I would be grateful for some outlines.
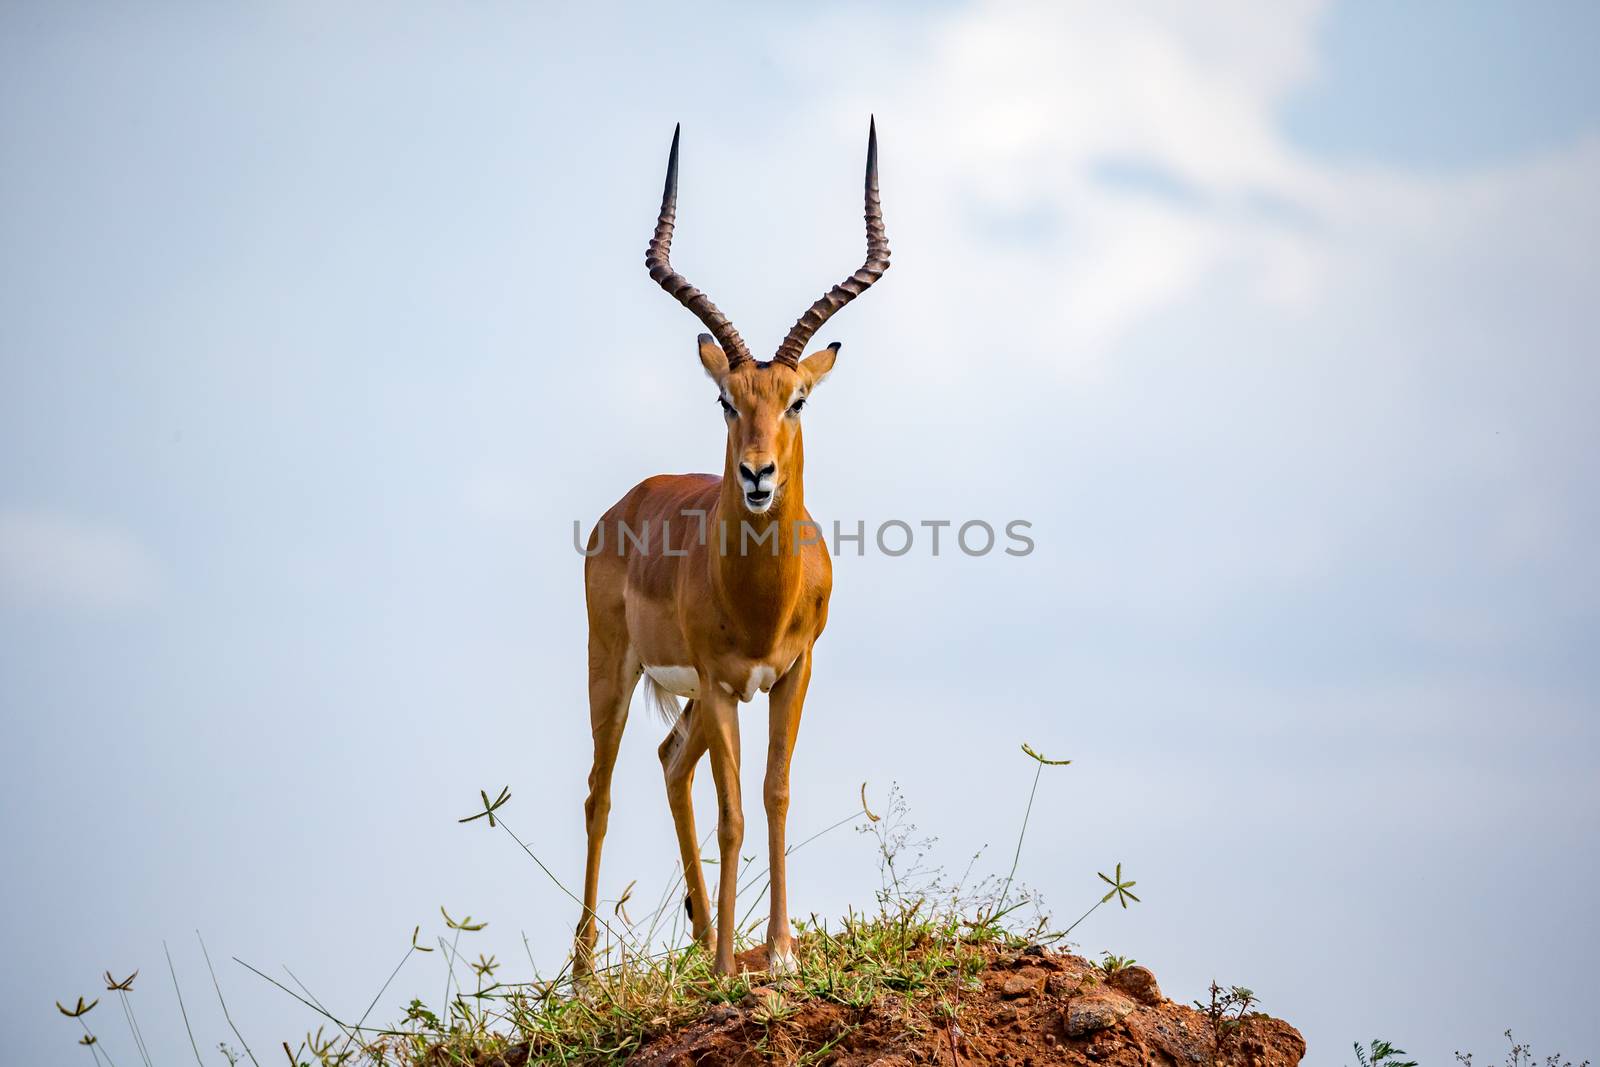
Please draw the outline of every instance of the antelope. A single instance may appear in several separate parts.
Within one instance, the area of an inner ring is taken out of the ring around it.
[[[643,676],[647,696],[672,726],[658,751],[681,856],[692,935],[708,952],[713,951],[711,915],[690,797],[696,765],[708,753],[717,796],[718,888],[713,965],[719,974],[733,974],[736,883],[744,828],[740,786],[739,704],[769,692],[769,736],[764,792],[770,863],[770,913],[766,942],[768,971],[782,973],[796,966],[786,896],[785,837],[791,762],[817,641],[826,625],[832,581],[830,556],[804,506],[802,409],[836,362],[838,341],[803,356],[810,338],[831,316],[877,281],[890,265],[879,195],[875,122],[869,128],[864,188],[867,254],[863,266],[818,299],[791,328],[770,361],[755,360],[737,330],[705,294],[674,270],[669,257],[676,215],[680,127],[674,131],[660,209],[645,261],[651,278],[698,317],[709,332],[698,335],[699,361],[714,384],[727,435],[722,474],[658,475],[639,483],[606,512],[588,539],[585,568],[593,761],[585,810],[587,845],[583,908],[575,939],[575,973],[592,973],[600,860],[609,817],[611,777],[634,691]],[[616,543],[606,548],[607,527]]]

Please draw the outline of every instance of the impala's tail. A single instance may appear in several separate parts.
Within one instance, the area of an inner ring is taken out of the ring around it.
[[[677,696],[665,688],[653,677],[646,672],[644,679],[644,701],[647,707],[654,711],[669,727],[682,728],[682,707]]]

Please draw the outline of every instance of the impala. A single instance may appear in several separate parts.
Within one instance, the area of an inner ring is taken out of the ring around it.
[[[743,836],[738,709],[760,692],[770,693],[769,736],[764,792],[770,863],[770,913],[766,941],[768,970],[787,971],[795,966],[786,897],[785,836],[791,761],[813,663],[813,647],[826,625],[832,564],[804,506],[802,409],[836,361],[838,342],[804,356],[806,345],[823,322],[880,278],[890,263],[878,192],[875,124],[869,127],[865,182],[866,257],[863,266],[819,298],[791,328],[770,362],[755,360],[731,322],[669,263],[676,211],[679,131],[674,133],[658,220],[645,259],[651,278],[695,314],[710,332],[698,337],[700,363],[714,383],[727,434],[722,474],[660,475],[639,483],[607,511],[590,537],[584,579],[589,627],[588,663],[593,762],[585,807],[587,847],[583,910],[576,933],[575,966],[580,974],[593,969],[600,859],[609,816],[611,779],[633,692],[644,676],[648,697],[673,725],[659,749],[686,882],[686,904],[695,939],[713,949],[711,915],[694,822],[691,791],[696,764],[708,753],[717,794],[718,889],[714,947],[716,971],[732,974],[737,873]],[[600,551],[608,525],[614,530],[614,546]],[[620,536],[623,525],[640,536]]]

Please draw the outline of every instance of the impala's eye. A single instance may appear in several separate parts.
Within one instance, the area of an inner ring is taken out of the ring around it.
[[[736,418],[738,413],[736,409],[729,403],[725,397],[719,396],[718,401],[725,416],[729,418]]]
[[[802,397],[794,401],[788,410],[788,414],[798,416],[803,409],[806,403],[806,398]]]

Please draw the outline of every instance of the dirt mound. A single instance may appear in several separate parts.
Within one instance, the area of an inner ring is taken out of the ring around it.
[[[911,1064],[1094,1064],[1103,1067],[1190,1067],[1215,1063],[1245,1067],[1296,1067],[1306,1050],[1300,1033],[1285,1022],[1255,1012],[1216,1029],[1206,1013],[1164,998],[1151,971],[1135,965],[1109,975],[1083,958],[1033,946],[1019,952],[986,947],[983,966],[953,1001],[915,1004],[886,997],[860,1008],[815,998],[791,1000],[779,983],[754,988],[737,1003],[710,1005],[699,1020],[651,1039],[627,1061],[640,1067],[714,1067],[775,1062],[840,1065],[844,1067],[907,1067]],[[742,961],[754,969],[763,961],[747,958]]]

